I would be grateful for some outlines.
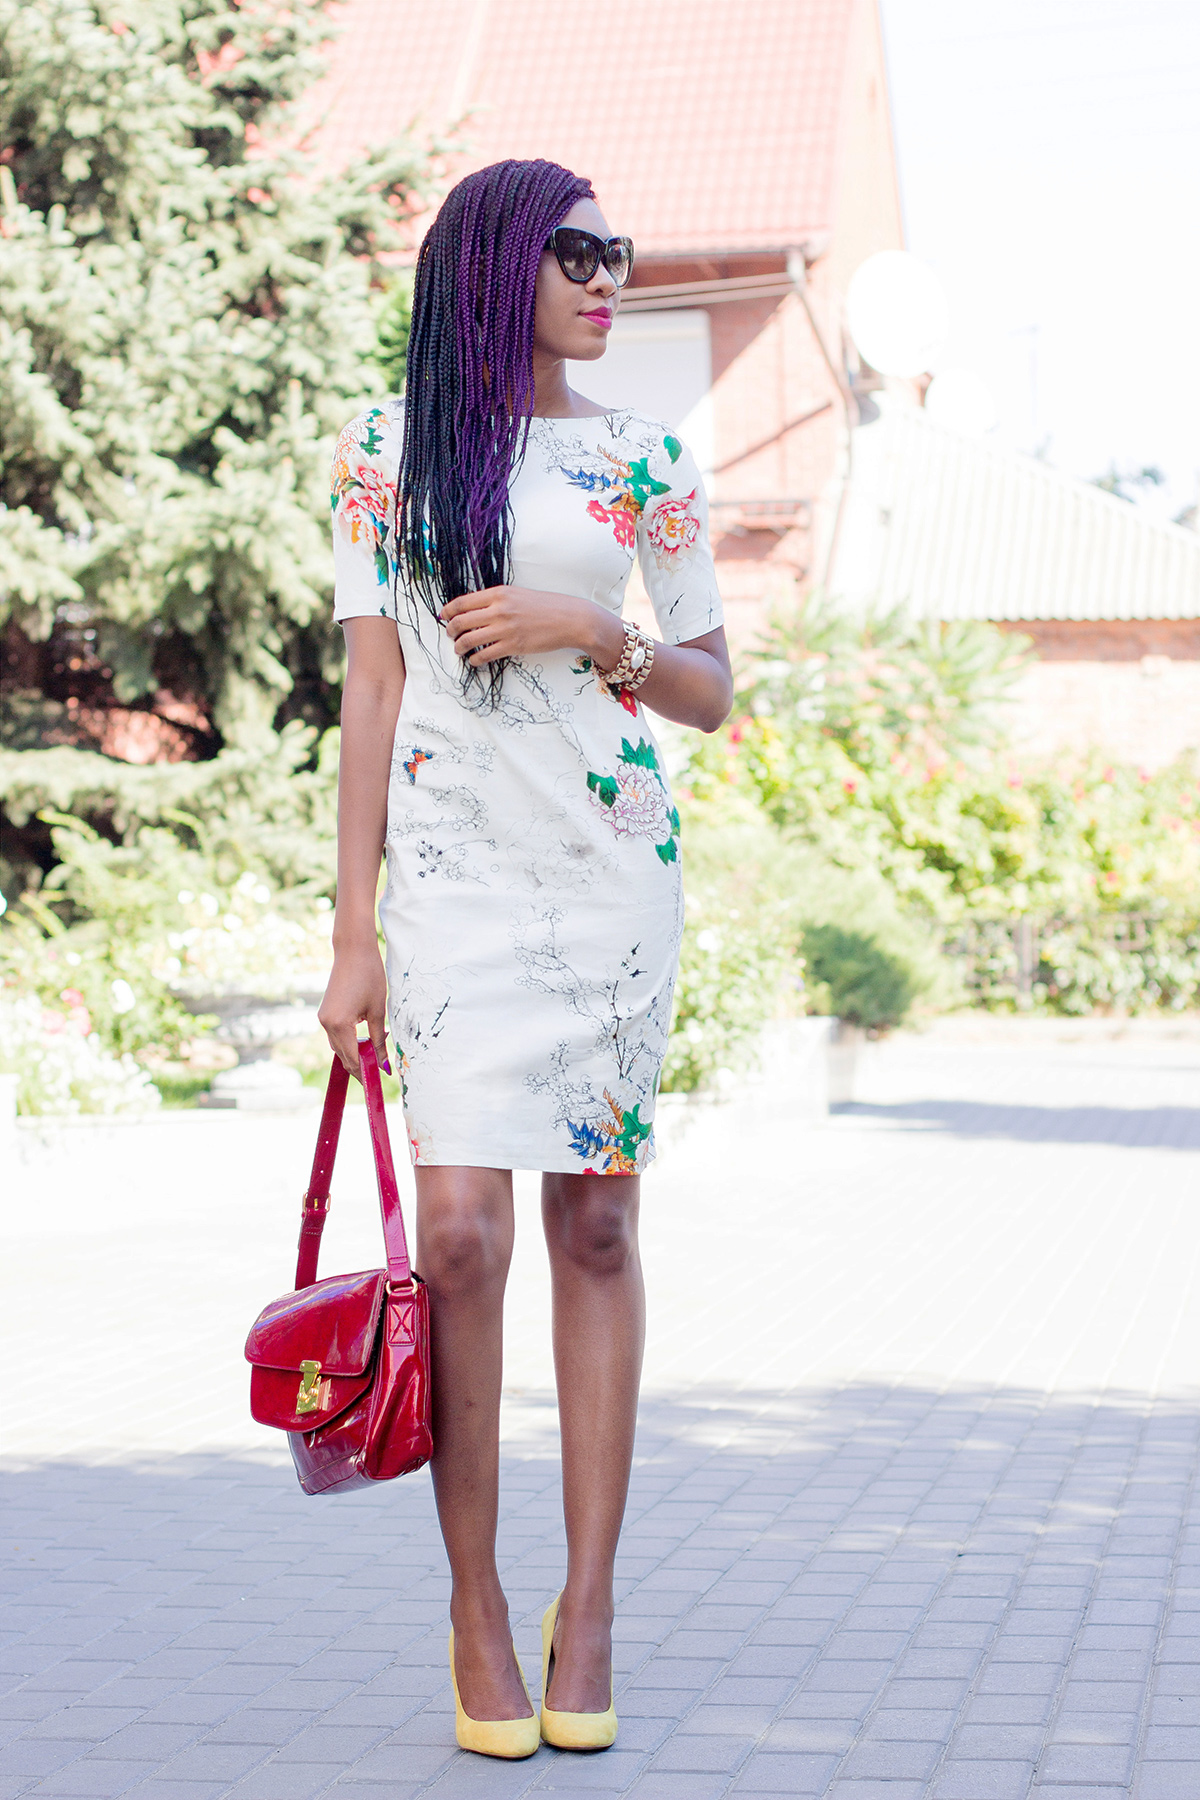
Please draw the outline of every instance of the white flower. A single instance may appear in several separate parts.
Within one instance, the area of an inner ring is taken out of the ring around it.
[[[111,992],[114,1011],[120,1016],[133,1010],[136,1004],[136,995],[128,982],[119,978],[111,982]]]

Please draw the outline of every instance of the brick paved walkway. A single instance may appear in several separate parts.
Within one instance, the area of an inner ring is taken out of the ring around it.
[[[1,1795],[267,1800],[459,1800],[575,1790],[647,1800],[826,1795],[842,1800],[1110,1797],[1193,1800],[1200,1794],[1200,1537],[1196,1498],[1200,1337],[1200,1032],[951,1024],[872,1053],[859,1104],[817,1128],[758,1098],[710,1111],[680,1133],[647,1184],[646,1251],[653,1318],[639,1455],[621,1560],[617,1647],[619,1747],[593,1759],[542,1751],[526,1765],[499,1765],[456,1753],[445,1659],[446,1573],[425,1477],[328,1502],[300,1497],[277,1441],[245,1421],[241,1334],[262,1301],[281,1288],[310,1126],[216,1115],[69,1133],[64,1145],[30,1145],[18,1187],[6,1314],[25,1356],[6,1351],[7,1557]],[[525,1205],[511,1297],[502,1554],[520,1653],[537,1675],[537,1622],[563,1568],[546,1334],[545,1262]],[[361,1144],[353,1132],[327,1269],[376,1260]]]

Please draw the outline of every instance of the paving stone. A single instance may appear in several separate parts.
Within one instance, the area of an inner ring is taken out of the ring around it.
[[[838,1762],[836,1755],[795,1754],[784,1756],[762,1751],[743,1767],[727,1791],[733,1794],[789,1793],[795,1795],[824,1794]]]
[[[1034,1763],[993,1759],[979,1762],[948,1759],[941,1768],[930,1790],[931,1800],[1022,1800],[1030,1792],[1034,1774]]]
[[[845,1778],[928,1779],[942,1755],[942,1739],[934,1741],[910,1741],[896,1740],[878,1741],[860,1740],[850,1751],[841,1766],[840,1773]]]
[[[1133,1745],[1056,1743],[1047,1748],[1039,1765],[1039,1775],[1049,1780],[1080,1783],[1085,1782],[1123,1786],[1128,1783],[1133,1761]]]
[[[221,1779],[232,1782],[269,1758],[274,1746],[258,1743],[240,1744],[204,1742],[191,1745],[163,1762],[158,1770],[163,1779],[186,1781],[197,1780],[201,1781]]]
[[[86,1757],[59,1769],[37,1783],[37,1794],[82,1800],[115,1800],[116,1796],[123,1795],[143,1777],[153,1772],[153,1766],[143,1762],[120,1763],[112,1760],[97,1761]]]
[[[10,1777],[25,1776],[42,1776],[86,1754],[93,1747],[88,1740],[48,1739],[25,1738],[9,1743],[3,1751],[3,1772]]]
[[[1136,1786],[1137,1800],[1196,1800],[1196,1773],[1194,1765],[1146,1761],[1138,1770]]]
[[[747,1735],[720,1735],[713,1733],[690,1734],[682,1725],[665,1745],[656,1753],[651,1766],[656,1770],[690,1771],[712,1773],[735,1771],[755,1745],[755,1737]]]

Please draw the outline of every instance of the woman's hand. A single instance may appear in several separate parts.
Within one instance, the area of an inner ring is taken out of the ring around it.
[[[562,649],[588,651],[601,666],[615,667],[620,657],[624,637],[618,618],[593,602],[567,595],[509,585],[489,588],[458,596],[444,607],[440,616],[458,655],[476,668],[503,657],[521,656]]]
[[[364,941],[361,945],[335,950],[334,963],[318,1014],[319,1021],[334,1052],[350,1074],[361,1079],[356,1025],[365,1021],[381,1067],[390,1074],[385,1045],[387,984],[384,967],[377,943]]]
[[[475,667],[500,658],[563,649],[574,649],[587,654],[601,674],[617,668],[626,641],[620,616],[593,602],[562,594],[505,585],[458,596],[444,607],[440,616],[459,656]],[[638,699],[650,710],[681,724],[712,733],[728,718],[733,692],[729,655],[722,627],[677,645],[657,643],[652,671],[638,692]]]

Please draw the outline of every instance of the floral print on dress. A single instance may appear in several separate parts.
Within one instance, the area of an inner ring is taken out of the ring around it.
[[[593,677],[597,688],[604,694],[622,707],[634,718],[638,716],[639,704],[634,693],[626,686],[622,685],[614,688],[605,675],[586,654],[580,654],[571,665],[571,674]]]
[[[676,862],[680,822],[678,811],[672,804],[659,768],[655,748],[640,738],[636,749],[623,738],[621,752],[614,775],[601,775],[589,770],[586,778],[589,794],[617,834],[651,838],[661,862]]]
[[[623,1111],[609,1091],[605,1088],[606,1111],[594,1121],[568,1122],[572,1149],[582,1158],[590,1161],[582,1172],[606,1175],[630,1175],[638,1173],[643,1163],[642,1147],[651,1137],[652,1125],[639,1119],[640,1104]]]
[[[700,522],[694,510],[695,492],[695,488],[688,496],[662,501],[655,509],[646,528],[646,537],[659,569],[671,569],[694,551],[700,530]]]
[[[354,545],[362,545],[371,559],[379,585],[389,585],[391,573],[386,544],[394,512],[394,492],[379,469],[369,460],[377,456],[383,443],[381,432],[388,422],[382,409],[376,408],[350,422],[337,439],[333,458],[330,503],[337,529]]]
[[[673,560],[693,550],[701,524],[692,511],[696,489],[684,498],[661,500],[671,494],[671,482],[652,470],[652,461],[666,474],[682,455],[682,443],[670,433],[664,433],[657,444],[640,457],[623,458],[604,447],[576,461],[563,452],[555,465],[570,485],[597,496],[587,502],[586,513],[599,523],[609,526],[619,546],[631,553],[635,550],[638,524],[652,507],[648,537],[659,568],[673,567]]]

